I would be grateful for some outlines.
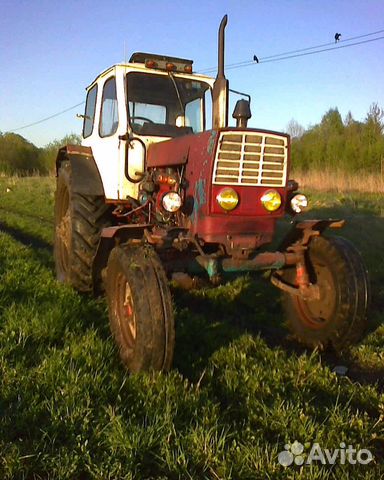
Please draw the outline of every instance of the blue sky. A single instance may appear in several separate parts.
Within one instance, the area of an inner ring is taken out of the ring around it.
[[[305,0],[169,1],[130,0],[124,1],[74,0],[0,0],[0,132],[9,131],[56,113],[84,100],[86,87],[104,68],[124,60],[124,44],[128,58],[133,51],[146,51],[194,59],[196,71],[217,66],[217,29],[223,14],[229,14],[226,32],[226,64],[252,60],[254,53],[260,58],[288,51],[331,42],[336,32],[341,32],[344,39],[384,29],[384,0]],[[250,126],[284,131],[290,119],[294,118],[305,127],[319,122],[323,114],[331,107],[338,107],[343,117],[350,110],[356,120],[363,120],[372,101],[384,107],[384,39],[356,46],[277,62],[256,64],[226,71],[231,88],[252,94],[252,116]],[[82,106],[45,123],[16,132],[38,145],[42,146],[69,133],[81,133],[81,122],[75,115],[82,112]]]

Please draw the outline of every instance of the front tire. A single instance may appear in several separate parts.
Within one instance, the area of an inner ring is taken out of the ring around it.
[[[109,310],[110,325],[113,336],[118,347],[122,361],[131,373],[152,370],[169,370],[172,362],[175,337],[173,312],[171,296],[166,275],[158,257],[151,248],[126,246],[117,246],[112,250],[108,261],[106,277],[106,288]]]
[[[320,236],[312,239],[306,253],[306,262],[311,284],[318,285],[320,292],[320,298],[310,300],[284,292],[283,303],[288,327],[299,342],[312,348],[317,347],[324,350],[329,344],[339,351],[358,341],[363,334],[367,321],[367,312],[369,300],[369,284],[367,271],[359,253],[350,242],[341,237],[327,238]],[[284,280],[291,284],[295,283],[295,268],[284,271]]]

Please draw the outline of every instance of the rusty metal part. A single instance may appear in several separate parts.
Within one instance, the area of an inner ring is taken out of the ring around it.
[[[219,258],[212,256],[198,256],[193,260],[206,270],[210,278],[213,278],[219,275],[223,272],[227,273],[246,272],[274,269],[280,269],[287,265],[294,265],[298,262],[300,258],[296,253],[268,252],[263,252],[250,259],[232,258]]]
[[[129,221],[129,217],[131,217],[140,213],[142,217],[146,217],[147,216],[145,210],[148,206],[150,202],[149,203],[149,200],[142,205],[140,205],[135,208],[129,210],[123,211],[122,206],[123,205],[118,205],[112,213],[118,218],[123,218],[127,220],[125,221]]]
[[[156,245],[163,248],[169,248],[178,246],[179,248],[183,241],[184,242],[188,240],[186,234],[188,229],[176,227],[170,229],[162,228],[145,228],[144,233],[145,237],[148,243],[152,245]]]
[[[142,224],[138,225],[134,224],[127,224],[123,225],[108,227],[103,229],[101,233],[101,238],[115,238],[117,235],[125,233],[133,237],[137,236],[142,237],[145,229],[152,226],[149,224]]]
[[[116,283],[113,301],[113,306],[114,312],[117,317],[125,343],[128,349],[133,352],[135,347],[137,333],[136,318],[131,290],[125,276],[121,273],[119,273],[116,279]]]
[[[309,284],[305,286],[295,287],[287,283],[279,276],[278,272],[274,272],[271,276],[271,283],[275,286],[281,290],[286,292],[292,295],[302,297],[308,300],[316,300],[320,299],[320,291],[318,285]]]
[[[178,287],[184,290],[189,290],[198,288],[202,286],[204,282],[201,278],[195,276],[191,276],[184,272],[174,272],[172,275],[171,279],[174,284]]]
[[[302,229],[308,229],[317,230],[321,232],[326,228],[340,228],[344,227],[345,223],[345,220],[341,219],[337,220],[333,219],[327,219],[325,220],[306,220],[299,222],[296,224],[297,228]]]
[[[310,242],[311,237],[320,235],[326,228],[341,228],[345,225],[345,220],[326,219],[321,220],[317,219],[318,220],[305,220],[298,222],[293,222],[292,227],[279,246],[279,251],[286,251],[291,246],[295,244],[306,245]]]

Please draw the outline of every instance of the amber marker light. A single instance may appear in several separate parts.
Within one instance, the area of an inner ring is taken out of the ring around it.
[[[152,60],[147,60],[145,64],[147,68],[157,68],[158,66],[157,62],[156,62]]]
[[[192,65],[185,65],[184,70],[187,73],[192,74]]]
[[[234,209],[235,209],[238,204],[239,200],[239,197],[237,193],[234,189],[228,187],[221,190],[216,197],[216,199],[221,208],[222,208],[226,211],[230,211]]]
[[[176,70],[176,66],[172,63],[166,63],[166,70],[168,71],[172,71]]]

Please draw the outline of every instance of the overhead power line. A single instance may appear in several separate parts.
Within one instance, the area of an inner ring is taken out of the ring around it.
[[[262,63],[267,63],[290,59],[304,56],[313,55],[319,53],[338,49],[345,48],[368,43],[384,39],[384,36],[376,37],[376,38],[358,42],[347,44],[349,45],[340,45],[328,48],[319,49],[319,50],[295,54],[291,55],[283,56],[276,58],[260,58],[259,62],[251,61],[245,62],[240,65],[234,65],[226,67],[226,70],[234,69],[248,66],[255,65]]]
[[[77,107],[82,105],[86,102],[84,101],[73,106],[49,116],[42,119],[15,129],[8,131],[11,133],[13,133],[20,130],[34,126],[44,122],[61,115],[76,108]]]
[[[264,63],[267,63],[275,61],[284,60],[292,58],[310,55],[327,51],[335,50],[336,49],[347,48],[353,46],[364,44],[384,39],[384,36],[380,36],[382,37],[377,37],[373,39],[369,39],[364,41],[357,42],[348,44],[349,45],[339,45],[334,47],[321,49],[316,51],[303,53],[272,59],[268,59],[260,60]]]
[[[235,69],[253,65],[258,65],[261,63],[267,63],[290,59],[298,57],[316,54],[328,51],[360,45],[384,39],[384,36],[377,37],[372,39],[363,40],[358,42],[354,42],[352,41],[383,33],[384,33],[384,29],[357,36],[347,38],[339,41],[336,46],[334,42],[332,42],[285,52],[264,57],[256,57],[258,61],[244,61],[226,65],[226,70]],[[84,101],[49,116],[34,122],[12,130],[10,130],[10,133],[16,132],[42,123],[59,116],[86,103]],[[213,67],[199,71],[198,73],[208,73],[217,71],[217,67]],[[344,43],[343,46],[339,44]]]
[[[357,36],[347,38],[338,42],[336,47],[334,41],[318,45],[284,52],[264,57],[258,57],[259,62],[251,61],[248,60],[226,65],[226,70],[238,68],[245,66],[254,65],[258,63],[266,63],[275,59],[274,61],[279,61],[288,58],[294,58],[294,54],[298,54],[303,52],[315,51],[308,53],[308,55],[340,48],[344,48],[374,41],[382,39],[384,37],[380,37],[360,42],[352,43],[348,43],[353,41],[382,33],[384,33],[384,29]],[[199,71],[199,73],[207,73],[214,72],[218,69],[215,67],[212,67]],[[332,48],[322,50],[318,50],[332,45]],[[347,43],[349,45],[339,45],[342,43]]]

